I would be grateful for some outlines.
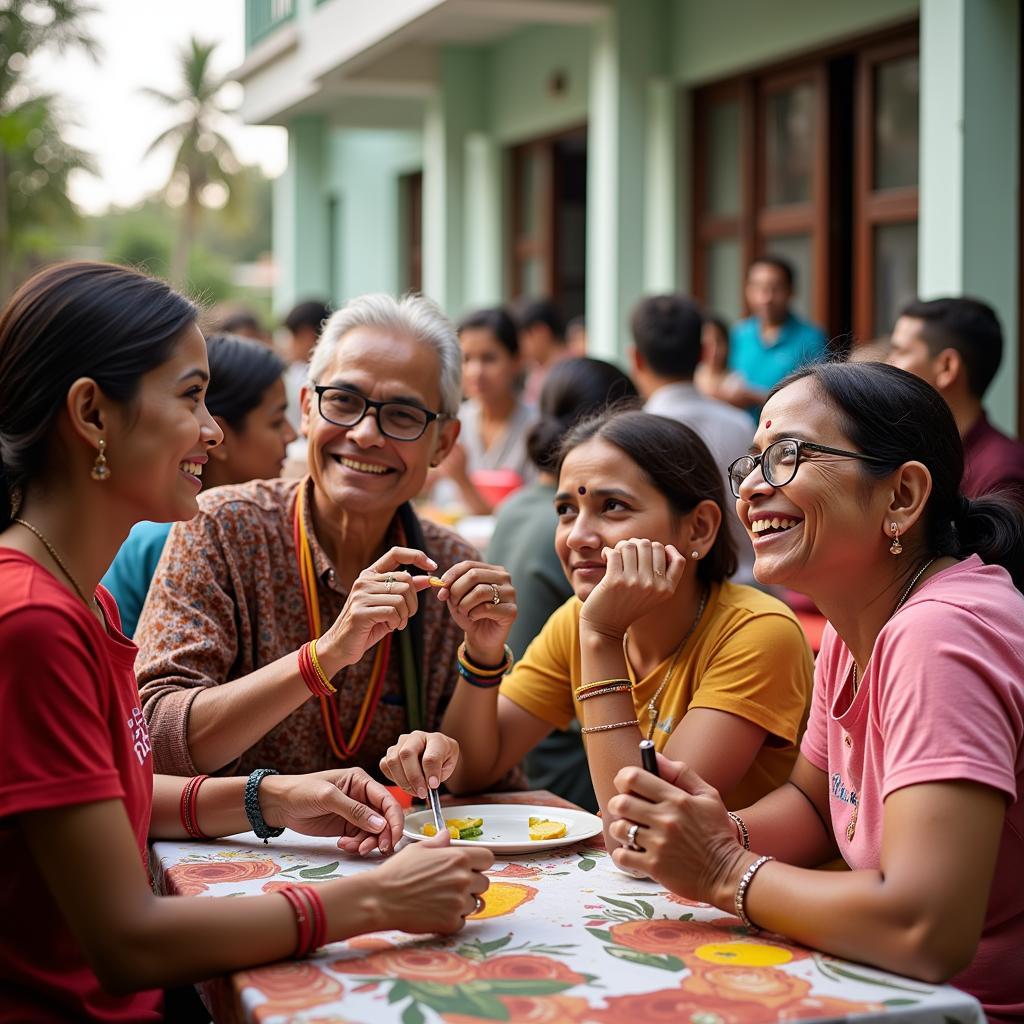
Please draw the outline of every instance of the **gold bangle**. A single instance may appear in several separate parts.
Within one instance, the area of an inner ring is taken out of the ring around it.
[[[632,691],[632,685],[614,685],[599,689],[592,689],[584,692],[578,691],[575,694],[577,701],[582,702],[588,699],[614,693]]]
[[[505,661],[497,667],[482,667],[471,662],[466,655],[466,644],[463,640],[457,651],[458,660],[468,672],[479,678],[494,678],[508,673],[514,662],[514,655],[509,645],[505,643],[504,648]]]
[[[621,728],[632,727],[639,728],[638,720],[634,719],[632,720],[608,724],[585,727],[581,727],[581,734],[587,734],[613,730]]]
[[[575,691],[577,695],[601,687],[615,685],[625,685],[632,688],[633,684],[631,680],[627,678],[608,678],[610,679],[599,680],[581,684]]]
[[[332,693],[336,693],[336,689],[331,683],[318,659],[316,648],[316,639],[310,641],[309,649],[312,663],[323,685]]]

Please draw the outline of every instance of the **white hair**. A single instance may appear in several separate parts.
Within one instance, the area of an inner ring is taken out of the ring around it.
[[[409,293],[397,299],[387,293],[374,293],[353,298],[333,314],[326,322],[310,361],[309,371],[311,383],[317,383],[333,362],[340,341],[351,330],[361,327],[377,328],[420,341],[433,347],[438,355],[440,367],[439,387],[441,399],[441,413],[454,417],[458,412],[461,400],[461,349],[454,327],[436,304],[421,295]]]

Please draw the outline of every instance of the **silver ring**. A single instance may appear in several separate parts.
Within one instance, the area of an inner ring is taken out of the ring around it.
[[[493,583],[489,583],[492,590],[492,604],[496,605],[500,604],[500,598],[498,586]]]
[[[387,575],[385,582],[385,593],[390,594],[392,590],[393,585],[395,581],[393,575]]]
[[[654,574],[659,577],[663,577],[665,576],[665,572],[663,570],[659,570],[655,569]]]
[[[637,845],[636,840],[640,827],[638,824],[632,824],[628,830],[625,848],[634,851],[640,852],[641,848]]]
[[[479,914],[483,910],[485,905],[484,900],[479,896],[475,896],[475,908],[473,912],[475,914]]]

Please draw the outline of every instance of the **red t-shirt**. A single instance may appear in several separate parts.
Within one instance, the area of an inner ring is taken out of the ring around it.
[[[145,863],[152,802],[153,773],[148,731],[141,711],[133,665],[137,648],[121,634],[116,602],[102,586],[96,592],[111,629],[106,632],[75,595],[27,555],[0,547],[0,865],[0,920],[0,1022],[82,1019],[116,1022],[160,1020],[162,996],[157,990],[116,997],[103,991],[37,869],[18,824],[18,816],[27,812],[111,799],[122,799]]]

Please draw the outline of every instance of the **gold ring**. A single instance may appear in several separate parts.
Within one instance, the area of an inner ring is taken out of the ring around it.
[[[496,605],[500,604],[500,600],[499,590],[497,585],[491,582],[490,586],[492,590],[492,604],[496,606]]]
[[[655,569],[654,574],[659,577],[663,577],[665,576],[665,572],[663,570],[659,570]]]
[[[393,575],[387,575],[385,583],[385,593],[390,594],[392,590],[393,585],[395,581]]]
[[[485,906],[485,901],[479,896],[475,896],[475,905],[474,914],[478,914],[482,912]]]

